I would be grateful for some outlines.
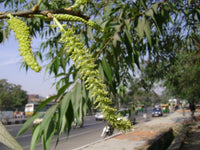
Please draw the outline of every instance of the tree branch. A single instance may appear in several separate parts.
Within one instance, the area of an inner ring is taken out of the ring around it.
[[[88,19],[91,17],[83,15],[82,12],[78,11],[75,11],[63,9],[60,9],[56,10],[46,10],[42,11],[38,10],[33,10],[23,11],[11,13],[9,12],[0,12],[0,19],[3,19],[10,18],[6,15],[11,14],[13,16],[23,17],[28,18],[32,18],[34,14],[35,15],[42,15],[48,17],[47,14],[51,13],[52,14],[67,14],[80,17],[86,20],[90,20]]]

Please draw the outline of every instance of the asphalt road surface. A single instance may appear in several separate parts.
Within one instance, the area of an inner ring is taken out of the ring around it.
[[[51,144],[51,150],[66,150],[77,149],[83,146],[97,141],[102,139],[100,136],[103,128],[104,126],[104,122],[102,121],[96,121],[94,117],[95,116],[87,116],[84,122],[84,126],[81,128],[72,129],[69,136],[64,135],[60,136],[58,145],[55,148],[56,140],[57,142],[57,137],[55,136],[52,141]],[[30,149],[31,137],[32,137],[31,132],[32,131],[27,131],[22,135],[18,137],[16,137],[16,139],[23,147],[26,150]],[[147,114],[147,118],[144,118],[142,111],[141,113],[140,111],[136,117],[136,121],[137,123],[141,123],[152,119],[151,114],[151,109],[149,109]],[[19,131],[22,126],[22,124],[15,124],[11,125],[7,125],[6,127],[10,133],[14,136],[16,136],[18,131]],[[41,141],[37,145],[36,150],[43,150]],[[10,149],[4,146],[4,145],[0,143],[0,150],[8,150]]]

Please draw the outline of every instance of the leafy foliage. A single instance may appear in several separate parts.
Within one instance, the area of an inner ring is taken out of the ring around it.
[[[13,150],[17,149],[19,150],[23,150],[22,146],[19,144],[18,143],[15,139],[6,129],[2,123],[1,121],[0,123],[0,129],[1,127],[0,134],[0,141],[4,144],[6,145]]]
[[[168,88],[174,93],[172,94],[183,99],[186,99],[190,101],[198,101],[200,97],[199,92],[199,77],[200,69],[199,65],[200,61],[200,57],[199,48],[195,50],[197,51],[189,51],[191,52],[182,51],[177,55],[175,63],[171,66],[168,74],[167,74],[165,83]]]
[[[0,105],[1,107],[5,107],[18,108],[24,106],[27,102],[28,97],[26,91],[22,90],[20,85],[17,85],[6,82],[8,81],[4,79],[1,79],[0,82]]]

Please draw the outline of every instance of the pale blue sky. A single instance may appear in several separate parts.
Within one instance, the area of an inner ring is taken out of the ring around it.
[[[40,73],[36,73],[30,69],[27,73],[24,69],[20,69],[20,62],[22,58],[19,54],[18,47],[18,42],[16,41],[14,36],[12,35],[10,38],[3,43],[0,43],[0,79],[7,79],[8,83],[13,83],[19,85],[21,85],[23,90],[27,91],[28,94],[38,94],[45,97],[49,95],[57,94],[56,93],[55,87],[52,87],[53,79],[48,77],[48,75],[44,75],[44,68]],[[39,47],[39,43],[37,41],[33,41],[33,45],[32,43],[33,50],[38,48]]]

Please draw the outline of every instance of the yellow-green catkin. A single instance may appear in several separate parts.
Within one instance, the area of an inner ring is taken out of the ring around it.
[[[99,31],[103,32],[103,29],[95,22],[91,20],[86,20],[80,17],[67,14],[55,14],[53,15],[57,20],[62,21],[66,21],[77,22],[81,22],[90,26],[95,29],[99,30]]]
[[[76,68],[78,69],[82,79],[83,79],[86,87],[90,92],[89,97],[95,99],[94,103],[97,103],[97,109],[98,109],[102,110],[105,115],[106,120],[116,128],[121,130],[125,130],[130,129],[132,125],[131,125],[130,121],[124,120],[117,120],[118,116],[116,114],[116,109],[110,106],[111,103],[112,105],[112,101],[109,97],[109,94],[97,68],[95,67],[97,67],[94,62],[94,59],[90,53],[89,50],[84,47],[84,45],[79,39],[77,35],[75,35],[73,29],[70,28],[63,32],[60,42],[64,44],[63,45],[66,51],[74,62]]]
[[[31,69],[37,72],[38,72],[42,69],[41,68],[38,64],[33,55],[31,48],[31,41],[29,27],[26,26],[25,23],[16,17],[11,17],[11,18],[7,20],[7,22],[9,26],[9,28],[13,30],[15,34],[16,39],[18,40],[19,46],[20,55],[22,56],[24,60]]]

